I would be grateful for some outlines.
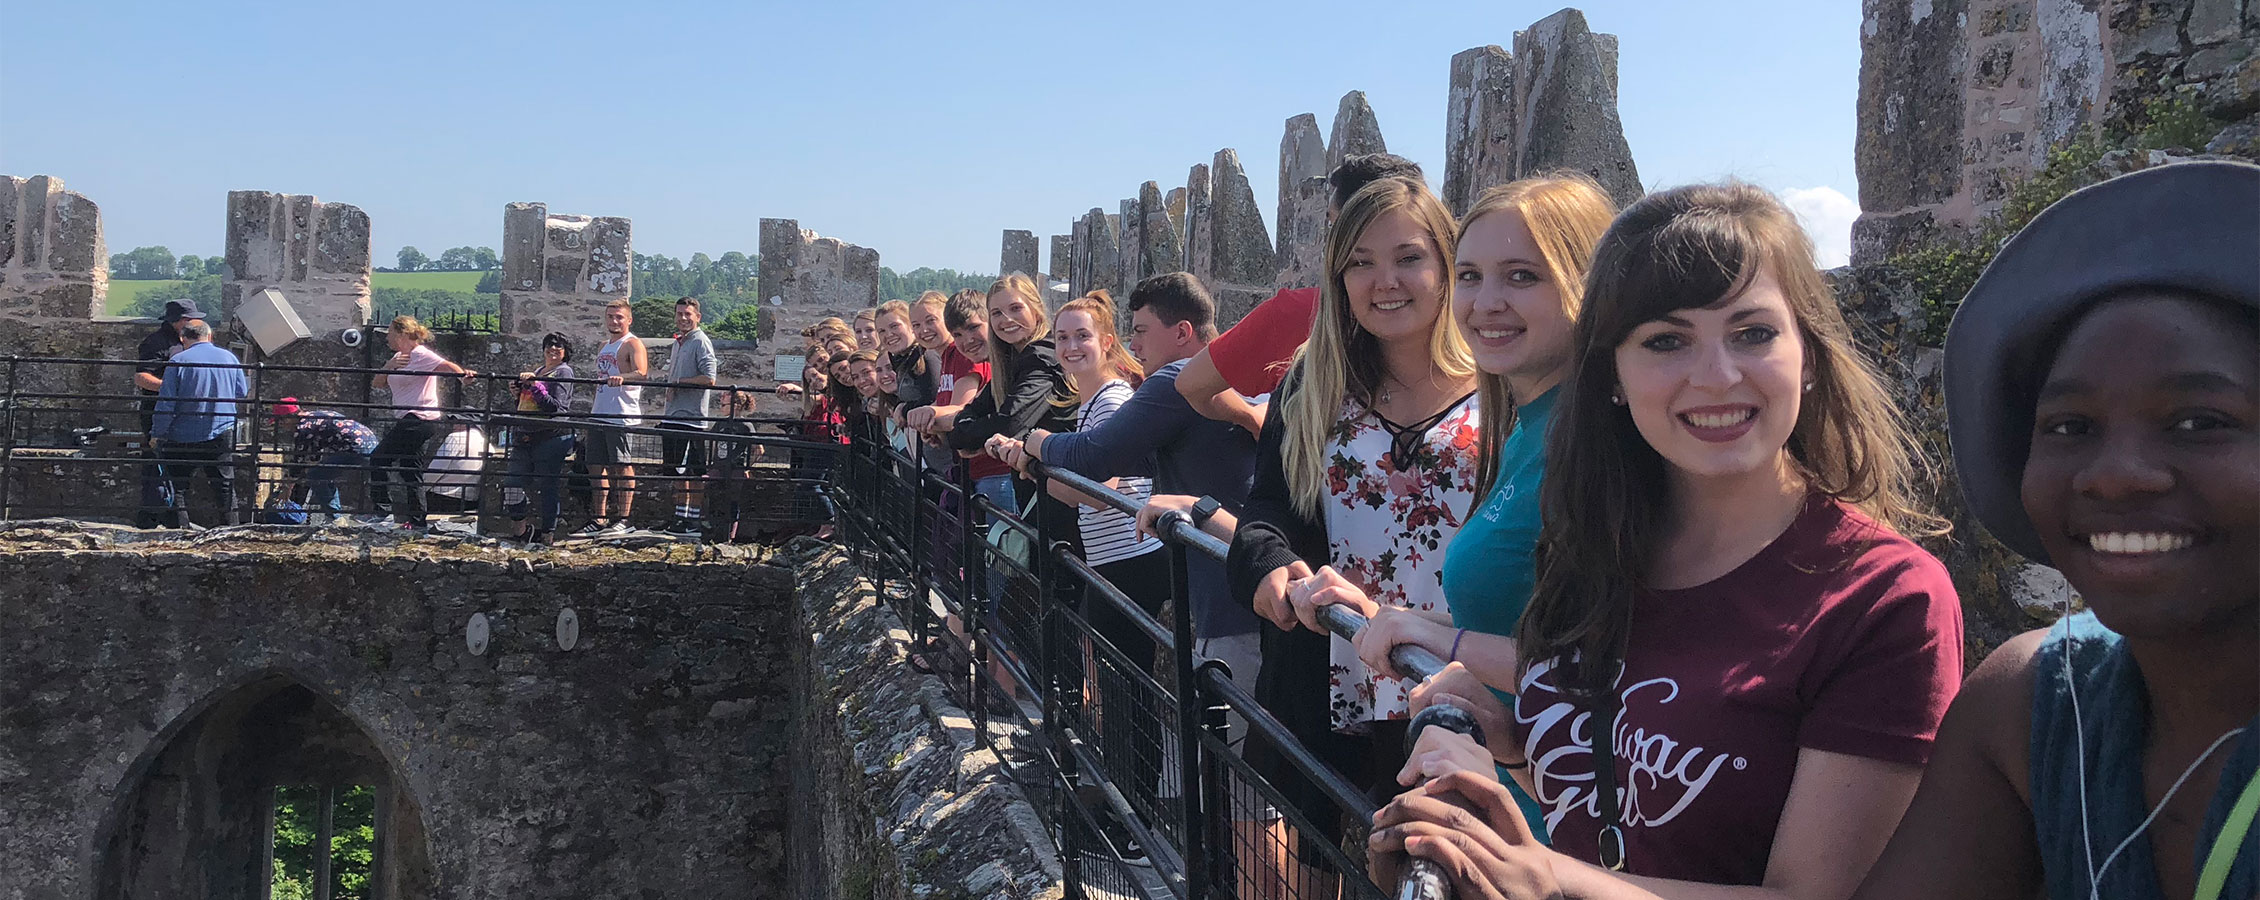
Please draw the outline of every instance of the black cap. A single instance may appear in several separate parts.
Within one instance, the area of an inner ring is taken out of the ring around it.
[[[2050,562],[2022,505],[2021,488],[2038,388],[2046,375],[2045,342],[2093,302],[2138,288],[2181,290],[2260,308],[2260,166],[2230,161],[2192,161],[2138,171],[2074,192],[2044,210],[2005,244],[1958,307],[1944,347],[1945,393],[1953,458],[1963,493],[1975,517],[2005,545],[2036,562]]]
[[[183,298],[167,301],[160,321],[168,323],[177,322],[186,319],[199,319],[207,318],[192,299]]]

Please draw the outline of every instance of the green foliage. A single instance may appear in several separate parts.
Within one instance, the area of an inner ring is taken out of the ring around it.
[[[749,302],[735,307],[724,317],[708,325],[707,329],[712,336],[717,338],[741,340],[759,340],[763,314],[767,311],[758,304]]]
[[[2087,137],[2051,151],[2045,165],[2011,187],[1999,211],[1976,225],[1967,238],[1943,238],[1890,258],[1889,263],[1904,272],[1921,297],[1925,315],[1919,340],[1932,347],[1942,343],[1955,309],[2002,246],[2040,212],[2070,192],[2100,181],[2106,176],[2095,164],[2105,152],[2101,142]]]
[[[2146,98],[2139,109],[2124,122],[2116,123],[2111,133],[2126,146],[2144,148],[2200,150],[2221,130],[2222,124],[2204,113],[2192,92],[2178,90]]]
[[[396,257],[398,271],[410,272],[419,271],[430,264],[430,259],[414,246],[404,246],[398,253]]]
[[[109,306],[113,315],[151,317],[160,316],[167,301],[184,297],[194,300],[212,321],[221,321],[220,298],[221,277],[213,273],[187,281],[154,281],[136,282],[122,300],[117,285],[113,284]]]
[[[914,302],[925,290],[938,290],[948,295],[964,288],[986,290],[998,276],[958,272],[947,268],[937,270],[925,266],[900,275],[888,267],[881,267],[879,282],[880,300],[900,299]]]
[[[276,900],[311,900],[316,894],[316,859],[323,849],[319,847],[319,828],[321,788],[314,786],[282,786],[275,789],[272,897]],[[327,849],[332,869],[332,896],[338,900],[365,900],[374,894],[371,868],[374,847],[375,793],[369,786],[354,786],[337,792],[330,845]]]
[[[170,279],[177,275],[176,261],[171,251],[164,246],[144,246],[119,254],[113,254],[108,261],[111,277],[127,279]]]

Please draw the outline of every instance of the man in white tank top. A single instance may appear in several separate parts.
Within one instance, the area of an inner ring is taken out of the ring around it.
[[[576,534],[583,537],[619,535],[628,532],[635,487],[635,470],[628,452],[627,434],[621,429],[640,426],[640,382],[648,374],[648,357],[642,340],[630,331],[633,315],[629,300],[617,299],[607,304],[606,317],[609,338],[596,355],[595,372],[605,383],[596,389],[590,411],[595,423],[582,452],[593,478],[592,519]]]

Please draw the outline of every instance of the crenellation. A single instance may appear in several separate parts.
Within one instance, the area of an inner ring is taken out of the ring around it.
[[[604,335],[604,309],[611,300],[631,298],[633,259],[630,222],[626,218],[552,214],[543,203],[510,203],[505,208],[500,330],[505,336],[532,337],[554,330],[576,335]]]
[[[232,319],[239,304],[269,287],[280,293],[307,328],[319,337],[366,325],[371,317],[371,231],[367,213],[351,205],[321,202],[315,196],[246,190],[228,192],[227,203],[226,269],[221,286],[222,314]]]
[[[80,194],[66,190],[61,178],[40,175],[30,177],[0,176],[0,321],[21,322],[40,319],[85,320],[101,315],[108,290],[108,265],[99,206]]]

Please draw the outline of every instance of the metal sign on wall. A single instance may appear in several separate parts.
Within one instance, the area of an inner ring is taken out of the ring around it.
[[[774,357],[774,378],[779,381],[789,381],[798,379],[806,365],[806,356],[801,354],[779,354]]]

